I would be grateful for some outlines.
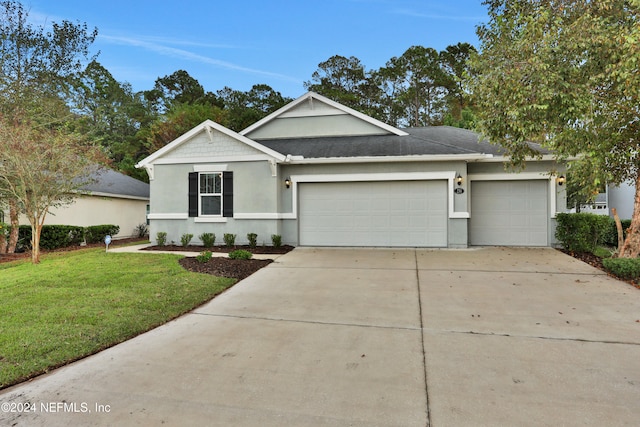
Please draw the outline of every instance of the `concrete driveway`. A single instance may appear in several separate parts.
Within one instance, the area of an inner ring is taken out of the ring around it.
[[[188,315],[127,342],[22,385],[0,392],[0,424],[21,426],[118,425],[303,426],[395,426],[638,425],[640,415],[640,291],[553,249],[488,248],[461,250],[322,249],[298,248]],[[34,412],[10,412],[28,408]]]

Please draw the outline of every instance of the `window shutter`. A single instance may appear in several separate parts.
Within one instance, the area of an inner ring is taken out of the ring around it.
[[[223,181],[222,195],[223,203],[223,217],[233,217],[233,171],[225,171],[222,173]]]
[[[198,172],[192,172],[188,174],[188,217],[198,217]]]

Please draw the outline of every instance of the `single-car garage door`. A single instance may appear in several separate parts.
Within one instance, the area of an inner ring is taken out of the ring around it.
[[[401,247],[447,247],[447,180],[435,181],[345,182],[319,183],[302,183],[298,186],[299,192],[299,239],[301,245],[314,246],[378,246]]]
[[[471,193],[470,245],[516,246],[548,246],[548,182],[544,180],[524,180],[522,181],[471,181]]]

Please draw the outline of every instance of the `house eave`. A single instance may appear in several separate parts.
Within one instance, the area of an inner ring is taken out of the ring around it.
[[[425,162],[462,161],[479,161],[491,158],[492,154],[448,154],[446,155],[418,155],[396,156],[370,156],[348,157],[305,158],[300,156],[291,156],[287,163],[292,164],[325,164],[348,163],[387,163],[410,162]]]

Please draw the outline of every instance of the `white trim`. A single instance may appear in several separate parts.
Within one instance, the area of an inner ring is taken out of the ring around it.
[[[469,182],[474,181],[497,181],[530,180],[548,180],[549,182],[548,196],[549,206],[549,218],[556,218],[557,214],[557,194],[555,186],[556,180],[556,176],[545,172],[521,172],[523,173],[501,174],[469,174],[467,178]],[[468,206],[470,206],[471,190],[469,193]]]
[[[74,191],[72,192],[80,196],[89,196],[113,198],[121,199],[125,199],[145,201],[149,201],[150,197],[144,197],[128,195],[110,193],[100,192],[89,191],[85,191],[79,190],[81,191]]]
[[[291,189],[292,193],[292,202],[293,212],[288,214],[282,214],[283,219],[298,219],[298,183],[304,183],[341,182],[350,182],[401,181],[414,180],[419,181],[446,180],[448,187],[447,191],[448,203],[448,218],[469,218],[469,212],[454,212],[454,194],[453,189],[455,177],[457,176],[456,171],[443,171],[439,172],[419,172],[397,173],[374,173],[352,174],[324,174],[302,175],[294,175],[290,176],[292,183]]]
[[[208,157],[204,156],[198,157],[173,158],[159,159],[154,162],[155,165],[168,164],[186,164],[207,163],[224,161],[225,162],[238,162],[261,161],[266,161],[273,160],[272,157],[264,155],[246,155],[248,156],[243,156],[215,157]]]
[[[525,161],[533,162],[546,161],[559,161],[554,155],[548,154],[544,154],[540,158],[530,157],[526,157]],[[511,159],[510,157],[496,155],[496,156],[491,155],[485,159],[481,160],[487,162],[496,162],[509,163]]]
[[[202,216],[198,217],[194,217],[194,222],[197,223],[226,223],[228,219],[227,217],[205,217]]]
[[[240,135],[246,135],[279,117],[283,117],[283,115],[296,106],[309,99],[312,101],[315,99],[319,101],[364,121],[390,133],[401,136],[406,136],[408,133],[398,129],[364,114],[336,102],[314,92],[309,92],[286,105],[240,132]]]
[[[453,154],[449,155],[416,155],[394,156],[373,156],[351,157],[337,157],[317,158],[291,157],[290,164],[324,164],[347,163],[370,163],[377,162],[381,163],[402,162],[449,161],[474,161],[487,159],[491,157],[491,154]]]
[[[283,214],[277,213],[234,213],[233,219],[244,220],[273,220],[282,219]]]
[[[147,213],[147,218],[151,220],[184,220],[189,218],[187,213],[149,213],[148,215]]]
[[[193,165],[193,171],[196,172],[216,172],[227,171],[228,165],[226,164],[197,164]]]

